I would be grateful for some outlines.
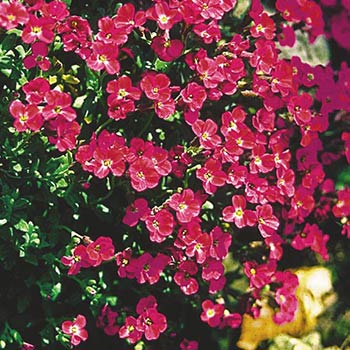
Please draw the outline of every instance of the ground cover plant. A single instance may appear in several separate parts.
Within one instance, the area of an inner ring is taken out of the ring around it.
[[[298,303],[295,295],[299,279],[287,268],[306,265],[326,264],[333,272],[338,301],[322,332],[325,345],[345,345],[350,322],[349,280],[350,196],[350,83],[349,52],[350,2],[333,0],[253,1],[239,0],[150,0],[110,2],[63,0],[2,0],[0,4],[0,76],[1,80],[0,177],[0,349],[100,349],[173,349],[189,350],[234,348],[244,312],[258,317],[260,300],[267,297],[275,311],[274,322],[283,324],[293,319]]]

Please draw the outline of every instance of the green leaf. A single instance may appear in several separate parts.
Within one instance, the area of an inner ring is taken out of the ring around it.
[[[17,40],[17,35],[14,33],[10,34],[7,34],[4,40],[3,39],[0,45],[0,49],[6,52],[7,51],[13,49],[14,45],[15,47],[15,43]]]
[[[13,226],[18,230],[19,230],[23,232],[29,232],[30,228],[30,226],[24,219],[20,219],[20,221],[15,225]]]
[[[73,0],[63,0],[64,3],[66,3],[67,7],[70,8],[72,1]]]
[[[171,63],[163,61],[158,58],[157,58],[155,62],[155,67],[156,71],[166,71],[171,64]]]

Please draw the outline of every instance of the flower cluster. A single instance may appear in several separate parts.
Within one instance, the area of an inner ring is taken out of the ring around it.
[[[255,301],[249,306],[247,311],[255,317],[259,316],[261,304],[259,301],[265,297],[272,299],[277,306],[273,318],[276,323],[279,324],[292,321],[298,306],[297,299],[295,295],[295,291],[298,286],[298,277],[291,272],[287,271],[276,271],[276,260],[271,259],[268,263],[258,265],[256,262],[248,261],[244,263],[244,271],[250,282],[250,287]]]
[[[22,89],[25,94],[26,103],[23,103],[19,100],[15,100],[10,104],[9,111],[15,120],[14,125],[17,131],[21,132],[29,130],[36,132],[40,131],[43,127],[49,135],[49,141],[56,146],[58,150],[62,152],[76,148],[77,138],[81,129],[80,125],[74,120],[78,117],[72,106],[72,98],[69,94],[58,89],[51,89],[50,85],[47,79],[38,77],[23,85]]]
[[[138,6],[128,3],[119,6],[113,15],[99,18],[95,33],[87,19],[70,13],[65,3],[59,0],[19,1],[0,2],[0,27],[8,31],[17,29],[26,52],[22,65],[32,73],[21,87],[23,94],[10,103],[9,109],[16,131],[43,135],[62,154],[73,153],[72,164],[77,181],[89,183],[83,191],[87,205],[101,204],[107,196],[93,203],[87,199],[89,191],[105,184],[109,192],[120,191],[123,206],[115,218],[123,231],[92,239],[85,237],[77,244],[69,244],[66,253],[61,254],[61,263],[68,268],[68,275],[78,279],[90,268],[102,269],[101,264],[111,262],[115,283],[108,287],[112,294],[124,283],[147,295],[159,288],[164,295],[171,293],[190,299],[196,309],[197,318],[214,328],[238,328],[243,318],[235,310],[239,300],[232,301],[227,272],[228,252],[233,251],[238,273],[249,281],[247,311],[259,317],[259,301],[267,297],[277,305],[273,320],[279,324],[292,321],[297,307],[296,291],[298,278],[289,271],[279,271],[279,264],[284,258],[284,247],[288,245],[298,252],[307,248],[326,260],[330,259],[327,244],[331,237],[322,225],[330,215],[342,225],[342,233],[350,238],[350,190],[346,187],[337,192],[328,170],[338,161],[350,162],[350,133],[345,128],[350,110],[350,68],[344,61],[335,72],[330,66],[313,66],[296,56],[286,58],[280,55],[279,46],[294,46],[296,30],[304,31],[311,43],[326,31],[322,7],[331,6],[334,1],[286,1],[276,1],[273,11],[267,9],[261,0],[250,1],[242,18],[236,12],[236,0],[170,0],[144,1]],[[167,316],[159,312],[157,299],[152,295],[139,299],[134,316],[130,312],[130,307],[118,304],[115,312],[104,299],[96,325],[108,335],[117,335],[131,343],[156,340],[168,329]],[[64,79],[58,80],[54,65],[60,56],[73,55],[79,66],[75,71],[90,76],[88,86],[72,88]],[[65,321],[61,328],[74,346],[87,339],[85,316],[78,315],[74,322]],[[330,19],[332,36],[345,50],[350,48],[334,23],[341,21],[346,23],[344,11]],[[181,336],[180,349],[198,349],[198,343]],[[330,142],[328,134],[340,127],[341,133],[331,135],[336,141]],[[243,26],[231,29],[227,23],[238,22]],[[89,108],[88,103],[99,107],[99,112]],[[342,0],[342,9],[348,9],[348,4]],[[163,305],[157,294],[161,311]]]
[[[141,298],[136,306],[136,310],[138,317],[136,318],[132,316],[127,316],[125,320],[125,324],[120,328],[119,333],[120,338],[127,338],[130,343],[134,343],[140,340],[144,336],[148,340],[153,340],[158,338],[160,334],[164,332],[167,328],[167,322],[166,318],[163,314],[159,313],[157,309],[158,305],[156,300],[154,296],[150,295],[150,296]]]
[[[89,240],[89,242],[87,245],[81,244],[77,245],[72,251],[72,255],[68,256],[62,256],[61,261],[65,266],[69,266],[68,274],[73,275],[77,274],[81,268],[95,267],[100,265],[103,261],[108,261],[114,258],[115,249],[111,238],[108,237],[101,236],[94,241]]]

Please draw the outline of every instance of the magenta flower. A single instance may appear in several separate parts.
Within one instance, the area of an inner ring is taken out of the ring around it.
[[[74,248],[71,256],[63,256],[61,259],[62,264],[66,265],[64,266],[69,266],[68,275],[73,275],[77,274],[80,270],[82,268],[86,268],[91,267],[93,263],[88,256],[86,246],[80,244]]]
[[[201,168],[196,171],[197,178],[201,180],[204,189],[206,193],[210,194],[214,194],[218,187],[223,187],[226,183],[226,177],[227,177],[226,173],[222,170],[221,166],[221,162],[214,159],[208,159],[205,163]]]
[[[13,1],[9,2],[0,2],[0,27],[4,28],[5,30],[9,30],[15,28],[20,24],[26,24],[29,19],[29,15],[27,10],[25,6],[21,2],[17,1]]]
[[[74,321],[65,321],[63,322],[61,327],[63,332],[64,333],[70,336],[70,340],[71,344],[75,346],[79,345],[81,341],[86,341],[88,338],[88,333],[84,327],[86,326],[86,318],[82,315],[78,314]]]
[[[22,39],[24,43],[30,44],[38,40],[44,43],[49,44],[53,42],[54,38],[54,33],[53,28],[54,30],[55,23],[53,19],[49,17],[41,17],[39,18],[31,14],[29,17],[29,21],[26,24],[22,32]]]
[[[133,344],[140,340],[142,338],[143,332],[138,330],[136,326],[137,326],[137,319],[132,316],[127,316],[125,320],[125,324],[119,329],[119,337],[123,339],[126,338]]]
[[[39,77],[30,81],[22,86],[22,90],[26,95],[26,100],[31,104],[35,104],[37,105],[43,102],[45,97],[46,93],[50,91],[50,85],[48,81],[44,78]]]
[[[173,215],[166,209],[162,209],[154,215],[150,215],[146,218],[145,222],[146,226],[150,233],[150,241],[160,243],[164,241],[168,236],[172,234],[174,229],[175,223]]]
[[[169,100],[171,93],[170,84],[170,80],[168,76],[162,73],[156,74],[150,73],[145,74],[140,83],[141,88],[149,99],[157,101],[162,102]]]
[[[202,304],[202,309],[203,311],[200,317],[202,321],[208,323],[210,327],[215,327],[219,326],[222,321],[222,319],[224,314],[224,310],[225,308],[223,304],[215,304],[210,300],[206,299],[208,300],[203,301]]]
[[[259,204],[256,208],[256,215],[258,223],[258,228],[261,234],[264,238],[270,236],[277,231],[277,230],[279,226],[279,221],[275,215],[273,215],[273,210],[270,204],[265,204],[261,206]]]
[[[71,107],[72,103],[72,97],[67,93],[55,90],[50,90],[45,96],[47,104],[44,108],[42,112],[44,119],[47,120],[58,118],[60,116],[64,118],[70,122],[76,119],[76,114],[75,110]]]
[[[136,226],[140,219],[143,220],[147,217],[150,211],[147,200],[143,198],[137,198],[133,203],[126,208],[125,216],[123,218],[122,222],[127,225],[131,227]]]
[[[191,221],[193,217],[198,216],[201,206],[198,200],[197,201],[194,194],[191,189],[185,189],[180,193],[176,193],[171,196],[168,203],[170,207],[176,211],[176,216],[178,220],[182,223],[187,223]]]
[[[197,293],[198,289],[199,289],[199,285],[197,281],[194,277],[191,277],[196,275],[198,271],[198,267],[196,263],[194,261],[188,260],[189,261],[185,261],[181,262],[178,268],[178,271],[175,273],[174,278],[175,283],[179,286],[182,292],[187,295],[191,295]]]
[[[14,123],[14,127],[15,127],[17,131],[21,132],[26,130],[39,131],[43,124],[43,120],[41,115],[37,106],[32,104],[26,105],[19,101],[20,100],[15,100],[10,104],[9,109],[10,113],[13,117],[15,119]]]
[[[151,48],[153,49],[160,59],[166,62],[170,62],[181,56],[184,46],[181,40],[175,39],[172,40],[163,36],[156,36],[152,41]]]
[[[167,322],[166,317],[162,314],[158,312],[156,308],[149,308],[138,317],[136,325],[137,330],[144,333],[146,340],[153,340],[158,339],[160,334],[164,332],[167,328]]]
[[[234,222],[237,227],[240,228],[247,226],[254,226],[256,222],[256,216],[255,212],[246,208],[246,200],[244,196],[240,195],[234,195],[231,200],[232,202],[232,206],[225,207],[222,212],[224,221],[229,222]]]
[[[109,237],[100,236],[96,240],[92,242],[87,246],[86,251],[93,266],[97,266],[101,264],[103,261],[107,261],[112,259],[114,257],[115,249],[112,239]]]

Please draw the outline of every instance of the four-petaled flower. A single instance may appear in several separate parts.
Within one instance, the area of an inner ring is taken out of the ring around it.
[[[74,346],[75,346],[79,345],[81,341],[86,341],[88,337],[88,333],[84,327],[86,326],[86,318],[82,315],[78,314],[74,321],[65,321],[63,322],[61,327],[63,332],[64,333],[70,336],[70,343]]]

